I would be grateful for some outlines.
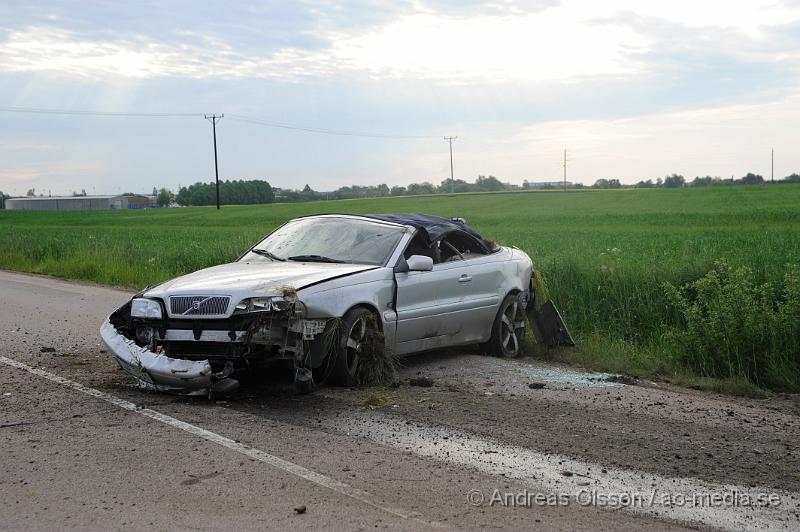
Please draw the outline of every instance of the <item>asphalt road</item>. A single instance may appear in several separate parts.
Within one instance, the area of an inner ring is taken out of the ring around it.
[[[164,396],[140,391],[114,364],[97,334],[103,318],[131,296],[122,291],[0,271],[0,530],[157,529],[171,530],[324,528],[329,529],[508,529],[621,530],[702,528],[798,530],[800,520],[800,399],[782,395],[757,400],[725,397],[647,381],[627,386],[590,374],[528,360],[493,359],[468,352],[437,352],[405,360],[399,388],[321,388],[309,395],[294,395],[288,373],[256,375],[233,397],[222,401]],[[432,386],[412,386],[408,380],[423,376],[432,379]]]

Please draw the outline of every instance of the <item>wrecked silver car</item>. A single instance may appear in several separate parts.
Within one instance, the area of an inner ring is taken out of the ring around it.
[[[142,386],[154,390],[193,395],[230,392],[237,387],[236,371],[269,364],[285,364],[294,368],[296,386],[306,391],[321,381],[351,386],[359,382],[359,361],[376,350],[397,356],[446,347],[483,343],[488,352],[506,357],[518,354],[526,329],[526,310],[533,313],[536,337],[551,343],[572,342],[555,308],[532,310],[532,261],[523,251],[484,240],[462,220],[415,214],[391,215],[320,215],[293,219],[264,238],[234,262],[204,269],[141,291],[103,323],[100,334],[122,369],[136,377]]]

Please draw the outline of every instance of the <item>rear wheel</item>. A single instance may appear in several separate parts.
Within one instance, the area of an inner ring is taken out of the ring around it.
[[[353,386],[358,384],[358,374],[360,358],[370,332],[370,327],[376,327],[376,321],[372,312],[365,308],[355,308],[347,312],[341,320],[336,352],[330,354],[336,357],[330,376],[330,382],[345,386]]]
[[[507,357],[519,356],[526,329],[525,313],[517,294],[508,294],[501,304],[493,324],[491,339],[488,343],[488,350],[493,355]]]

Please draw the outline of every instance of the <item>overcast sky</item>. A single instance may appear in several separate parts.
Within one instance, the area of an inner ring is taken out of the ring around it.
[[[226,113],[218,128],[221,178],[265,178],[275,186],[328,190],[351,184],[404,184],[425,180],[437,183],[449,176],[448,149],[442,135],[455,135],[455,177],[470,180],[489,173],[509,182],[560,180],[563,148],[568,148],[568,179],[590,184],[599,178],[616,178],[628,183],[672,173],[729,177],[751,171],[770,177],[770,149],[774,147],[776,178],[800,170],[800,0],[592,0],[470,1],[445,0],[341,1],[107,1],[4,0],[0,5],[0,106],[128,113]],[[212,126],[200,116],[150,118],[75,116],[0,112],[0,191],[22,194],[29,188],[61,194],[84,188],[90,193],[142,192],[163,186],[171,188],[213,178]],[[236,120],[234,116],[379,137],[334,135],[272,127]],[[380,135],[430,138],[384,138]]]

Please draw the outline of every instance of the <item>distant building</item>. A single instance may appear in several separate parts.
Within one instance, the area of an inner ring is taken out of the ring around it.
[[[134,209],[152,208],[157,205],[155,196],[66,196],[62,197],[26,197],[10,198],[5,201],[5,209],[10,210],[62,211],[89,210]]]
[[[545,189],[560,188],[564,188],[566,182],[562,181],[556,181],[534,182],[525,181],[523,184],[523,189]],[[567,189],[573,187],[573,183],[567,180],[566,185]]]

